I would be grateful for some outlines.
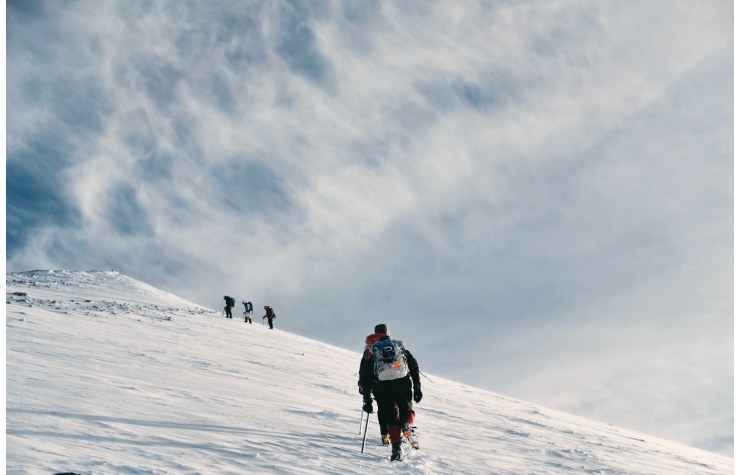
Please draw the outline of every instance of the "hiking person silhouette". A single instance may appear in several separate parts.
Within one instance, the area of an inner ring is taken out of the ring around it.
[[[402,341],[391,339],[386,324],[377,324],[374,330],[381,335],[370,347],[370,357],[361,361],[359,372],[359,383],[363,397],[363,410],[369,413],[373,411],[371,394],[374,394],[378,403],[378,410],[382,412],[383,419],[388,422],[388,431],[392,448],[391,460],[403,460],[403,455],[401,447],[402,436],[406,437],[417,450],[418,446],[413,425],[415,414],[412,401],[419,403],[423,397],[420,385],[420,375],[418,363],[411,353],[404,347]]]
[[[268,320],[269,328],[273,330],[273,321],[276,317],[276,315],[274,311],[269,305],[265,305],[264,308],[266,315],[261,318],[267,318]]]
[[[245,308],[245,311],[243,312],[244,320],[245,324],[247,322],[252,323],[252,320],[253,306],[251,302],[243,301],[242,302]]]
[[[226,307],[225,305],[224,309],[226,316],[226,318],[233,318],[233,316],[231,310],[235,305],[235,299],[229,296],[225,296],[223,297],[226,302]]]

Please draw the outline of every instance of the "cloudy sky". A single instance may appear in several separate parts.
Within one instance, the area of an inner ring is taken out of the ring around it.
[[[731,455],[733,441],[733,3],[729,0],[403,1],[7,1],[6,156],[6,269],[114,269],[212,308],[222,308],[224,294],[275,306],[281,328],[359,351],[375,323],[385,322],[418,358],[423,371],[581,415]]]

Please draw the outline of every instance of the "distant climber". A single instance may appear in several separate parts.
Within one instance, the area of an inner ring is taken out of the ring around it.
[[[245,308],[245,310],[243,314],[245,323],[248,322],[252,325],[252,320],[253,306],[251,302],[243,301],[242,302]]]
[[[270,329],[273,329],[273,321],[276,317],[276,315],[274,311],[269,305],[265,305],[264,308],[266,315],[261,318],[267,318]]]
[[[226,307],[225,305],[224,309],[226,316],[226,318],[233,318],[233,316],[231,310],[235,305],[235,300],[233,297],[227,296],[222,297],[224,298],[226,302]]]

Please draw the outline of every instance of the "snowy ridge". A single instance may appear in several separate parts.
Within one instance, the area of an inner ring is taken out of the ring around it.
[[[208,310],[172,294],[121,274],[115,271],[79,271],[57,270],[37,270],[25,272],[8,273],[6,279],[6,285],[17,285],[42,289],[57,290],[63,286],[67,287],[67,295],[94,295],[99,297],[108,295],[112,298],[117,298],[122,301],[186,306],[200,309],[204,311]],[[126,296],[122,300],[121,296]]]
[[[256,318],[252,326],[242,321],[237,307],[234,320],[114,272],[37,271],[6,274],[7,473],[49,474],[68,471],[83,474],[207,474],[282,473],[286,474],[411,473],[517,474],[570,473],[635,474],[730,474],[733,469],[733,459],[562,413],[430,375],[422,380],[424,399],[417,407],[417,423],[422,449],[399,463],[388,462],[389,448],[380,446],[376,415],[371,415],[366,453],[360,455],[360,398],[356,386],[360,351],[365,335],[358,335],[358,352],[350,351],[280,330],[281,314],[272,332]],[[413,338],[399,334],[413,352]]]

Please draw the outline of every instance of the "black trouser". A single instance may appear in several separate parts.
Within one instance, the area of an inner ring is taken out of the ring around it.
[[[226,313],[226,317],[229,318],[233,318],[231,310],[231,307],[227,305],[227,306],[224,307],[224,309]]]
[[[269,328],[272,329],[273,329],[273,318],[269,318],[268,316],[267,321],[268,319]]]
[[[412,411],[413,406],[412,399],[412,385],[409,377],[390,381],[382,381],[375,384],[373,390],[378,404],[379,416],[389,425],[389,432],[392,442],[396,442],[400,441],[400,427],[409,420],[409,415]]]
[[[380,400],[373,390],[373,395],[378,403],[378,407],[377,416],[381,435],[385,435],[388,434],[388,423],[387,418],[386,420],[387,415],[383,409],[381,409],[381,404]]]

